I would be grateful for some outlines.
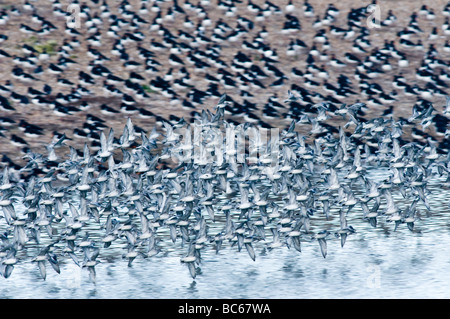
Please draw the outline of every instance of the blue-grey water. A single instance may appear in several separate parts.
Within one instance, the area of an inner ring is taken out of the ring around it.
[[[60,275],[47,266],[47,277],[45,281],[41,278],[37,265],[29,262],[16,264],[11,277],[7,279],[0,277],[0,298],[97,298],[261,298],[450,298],[450,231],[449,188],[439,180],[430,183],[428,199],[431,207],[431,214],[427,216],[424,205],[417,205],[421,218],[415,225],[416,232],[410,232],[403,223],[395,232],[393,223],[380,222],[375,229],[361,219],[359,208],[355,208],[347,220],[357,231],[347,239],[345,246],[341,249],[339,239],[328,240],[328,255],[324,260],[316,241],[302,243],[302,253],[283,247],[267,250],[264,245],[255,245],[256,261],[250,259],[244,248],[239,253],[235,247],[226,247],[217,254],[211,247],[202,253],[202,262],[196,278],[192,279],[185,264],[180,262],[180,253],[177,247],[167,249],[164,253],[145,259],[137,257],[131,267],[127,267],[127,260],[119,257],[110,262],[108,258],[102,258],[101,263],[96,266],[96,283],[90,280],[88,271],[75,265],[70,259],[62,262]],[[117,251],[117,256],[121,255],[124,251]],[[402,197],[397,198],[401,206]],[[109,252],[114,255],[114,249]]]
[[[388,237],[380,233],[371,235],[356,235],[341,249],[338,242],[329,243],[330,254],[324,260],[316,246],[305,247],[301,253],[285,249],[279,249],[263,256],[258,256],[254,263],[243,250],[239,253],[231,251],[217,255],[213,253],[205,255],[201,268],[201,273],[194,281],[189,275],[187,268],[181,263],[178,256],[155,257],[150,260],[138,260],[128,269],[126,261],[98,265],[96,284],[90,282],[88,272],[70,264],[63,266],[59,275],[49,269],[46,281],[41,280],[37,267],[29,264],[17,266],[12,277],[6,279],[2,278],[0,292],[2,298],[270,298],[450,298],[450,238],[448,230],[412,236],[406,231],[400,231]]]

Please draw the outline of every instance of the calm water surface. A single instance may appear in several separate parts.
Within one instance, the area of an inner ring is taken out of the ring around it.
[[[45,282],[40,276],[37,265],[30,263],[18,263],[9,279],[0,277],[0,298],[97,298],[124,298],[128,299],[149,298],[450,298],[450,212],[449,208],[450,190],[438,179],[428,187],[432,192],[428,198],[432,210],[430,216],[426,216],[423,205],[417,206],[423,219],[416,223],[417,232],[411,233],[403,223],[395,232],[393,223],[379,223],[376,229],[360,219],[359,207],[349,217],[349,223],[358,231],[349,237],[343,249],[338,239],[328,240],[328,254],[326,259],[322,258],[317,241],[302,243],[302,253],[283,247],[268,251],[261,245],[255,245],[256,261],[250,259],[245,249],[238,252],[236,248],[227,246],[217,254],[211,247],[203,252],[199,273],[194,281],[190,276],[187,267],[180,262],[180,254],[177,249],[171,248],[163,255],[157,255],[146,259],[136,258],[131,267],[127,267],[127,260],[119,258],[110,263],[106,257],[96,267],[96,283],[90,281],[88,271],[75,266],[70,259],[61,265],[61,275],[55,272],[47,265],[47,278]]]
[[[153,257],[149,260],[136,260],[129,269],[126,261],[100,264],[96,267],[97,275],[96,284],[92,283],[87,272],[69,264],[63,265],[59,276],[49,268],[46,281],[41,280],[37,267],[29,264],[17,266],[12,276],[7,279],[2,278],[0,292],[2,298],[166,298],[450,298],[450,238],[448,231],[437,234],[427,234],[412,236],[403,230],[389,236],[353,236],[342,250],[338,241],[329,243],[329,255],[323,259],[318,248],[312,245],[304,248],[302,254],[285,248],[272,251],[262,256],[258,255],[254,263],[243,250],[239,253],[230,250],[217,255],[213,253],[204,255],[201,272],[194,281],[190,276],[187,269],[181,262],[178,256]]]

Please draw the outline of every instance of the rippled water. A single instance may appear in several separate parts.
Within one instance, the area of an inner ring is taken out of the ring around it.
[[[298,253],[293,250],[279,249],[263,256],[258,255],[255,262],[249,259],[245,251],[238,253],[230,251],[219,254],[205,254],[201,269],[201,274],[193,281],[189,275],[187,268],[181,264],[178,256],[154,257],[150,260],[138,260],[128,269],[126,261],[97,265],[97,279],[95,284],[89,281],[88,272],[68,264],[63,266],[60,275],[49,270],[46,282],[41,279],[37,268],[29,264],[16,268],[11,278],[6,279],[2,278],[0,292],[2,298],[450,298],[450,275],[450,237],[448,231],[443,231],[412,236],[405,229],[392,235],[386,236],[382,234],[368,236],[356,235],[341,249],[337,241],[329,243],[330,253],[325,260],[321,257],[318,246],[305,247],[303,253]]]
[[[29,263],[18,263],[15,267],[12,276],[7,279],[0,277],[0,298],[200,298],[450,298],[450,211],[449,207],[450,191],[438,178],[428,186],[431,192],[428,198],[431,208],[431,215],[426,216],[424,206],[418,206],[422,219],[416,223],[415,232],[411,232],[402,224],[395,232],[393,223],[380,223],[375,229],[361,219],[360,212],[356,207],[347,220],[357,231],[347,239],[345,246],[341,249],[339,239],[328,240],[328,257],[323,259],[316,241],[302,243],[302,253],[283,247],[268,251],[261,245],[255,244],[256,261],[252,261],[245,250],[238,252],[235,247],[226,247],[217,254],[211,248],[203,252],[201,265],[196,280],[192,279],[186,266],[180,262],[180,254],[177,248],[168,249],[164,255],[158,255],[145,259],[137,258],[129,268],[125,259],[117,258],[112,262],[104,257],[96,268],[96,283],[90,282],[88,270],[78,268],[69,260],[62,263],[60,275],[47,266],[47,278],[45,282],[40,276],[37,265]],[[401,205],[405,205],[401,197],[396,197]],[[118,251],[119,256],[124,252]]]

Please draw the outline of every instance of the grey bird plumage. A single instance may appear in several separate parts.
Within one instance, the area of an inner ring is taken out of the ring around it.
[[[182,134],[183,129],[191,129],[184,120],[163,123],[161,130],[152,128],[150,133],[138,132],[129,118],[117,140],[114,129],[100,135],[100,149],[92,153],[87,144],[81,146],[81,152],[67,146],[63,137],[50,143],[60,151],[68,150],[68,156],[58,156],[56,165],[41,175],[19,182],[8,169],[4,169],[0,189],[1,220],[8,231],[1,241],[3,276],[10,276],[17,262],[16,252],[27,248],[29,242],[35,243],[41,251],[32,258],[42,278],[46,278],[48,264],[59,274],[61,260],[65,258],[88,271],[91,281],[95,282],[97,265],[112,251],[119,250],[129,266],[134,268],[138,259],[152,257],[170,247],[182,249],[181,261],[193,279],[198,276],[204,250],[211,245],[219,256],[227,247],[245,252],[255,262],[261,247],[275,253],[278,248],[289,247],[300,253],[310,238],[319,245],[321,256],[325,258],[331,253],[328,243],[339,239],[342,249],[358,228],[349,225],[350,219],[360,218],[376,228],[382,221],[395,223],[394,230],[399,230],[404,223],[410,231],[417,230],[419,204],[430,211],[428,181],[435,176],[449,177],[448,156],[441,156],[434,141],[421,146],[413,142],[404,144],[398,122],[382,119],[364,123],[357,114],[365,105],[352,104],[342,112],[351,123],[319,138],[310,140],[323,125],[330,105],[316,105],[320,117],[305,122],[293,120],[277,139],[280,143],[275,163],[263,157],[268,146],[255,124],[235,125],[228,122],[219,106],[216,113],[205,111],[199,116],[198,131]],[[258,151],[251,154],[251,161],[241,163],[238,152],[237,138],[249,134]],[[23,173],[46,164],[49,158],[32,153],[25,158],[31,163]],[[187,158],[177,163],[168,164],[177,157],[174,152],[196,150],[201,148],[202,156]],[[222,136],[233,138],[234,145],[221,145],[212,140],[219,133],[214,129],[222,129]],[[371,165],[380,165],[385,178],[376,182],[370,175]],[[397,200],[397,195],[414,202],[405,209]],[[304,135],[296,131],[304,125],[310,125],[312,129]],[[222,96],[219,104],[227,104],[226,97]],[[435,111],[426,109],[425,118]],[[423,115],[418,110],[416,120]],[[326,230],[316,230],[326,224]]]

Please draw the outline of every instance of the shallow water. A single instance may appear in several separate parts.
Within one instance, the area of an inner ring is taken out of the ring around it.
[[[63,298],[67,299],[76,298],[122,298],[126,299],[145,298],[329,298],[450,298],[450,229],[449,188],[436,178],[428,187],[431,192],[428,198],[431,208],[431,214],[426,216],[423,204],[418,205],[421,217],[412,233],[403,223],[395,232],[393,223],[380,222],[375,229],[361,219],[361,211],[355,206],[347,221],[357,230],[347,240],[344,247],[340,248],[340,240],[335,238],[328,239],[328,256],[323,259],[317,241],[302,242],[302,253],[283,247],[267,250],[263,244],[255,244],[256,262],[250,259],[244,248],[239,253],[235,247],[227,246],[217,254],[210,246],[202,254],[202,260],[195,281],[191,278],[185,264],[181,263],[179,247],[168,247],[164,253],[145,259],[137,257],[131,267],[127,267],[127,260],[120,257],[124,250],[111,250],[110,254],[116,254],[119,258],[102,258],[101,263],[96,266],[96,283],[90,280],[88,271],[73,264],[70,259],[62,261],[60,274],[55,273],[47,263],[47,277],[45,281],[41,278],[37,265],[26,262],[16,264],[11,277],[7,279],[0,277],[0,298]],[[398,196],[399,206],[410,204]]]
[[[356,235],[348,241],[343,249],[337,240],[329,243],[330,252],[326,259],[321,257],[318,245],[305,246],[302,253],[282,248],[258,256],[254,263],[243,250],[239,253],[229,250],[218,255],[213,253],[205,254],[200,273],[193,281],[185,265],[181,264],[178,256],[153,257],[147,260],[136,260],[129,269],[126,261],[99,264],[96,268],[97,275],[96,284],[90,282],[88,272],[70,264],[63,264],[60,275],[49,269],[46,281],[41,279],[37,267],[29,264],[17,266],[12,277],[1,280],[0,294],[2,298],[122,298],[130,299],[139,298],[450,298],[450,275],[450,237],[447,231],[412,236],[409,231],[404,230],[388,236],[381,234],[370,236]]]

